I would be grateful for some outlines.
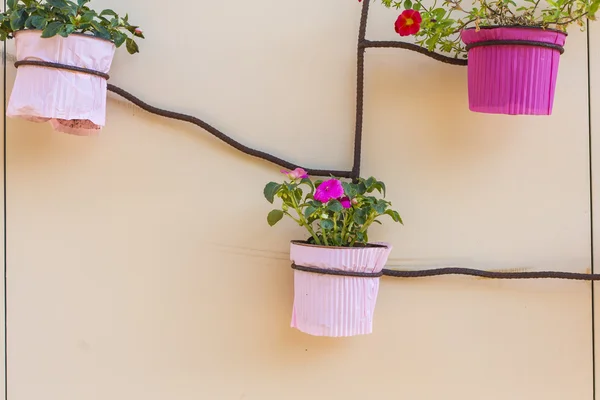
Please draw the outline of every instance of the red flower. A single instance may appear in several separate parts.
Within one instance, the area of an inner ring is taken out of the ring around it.
[[[408,9],[403,11],[396,21],[395,24],[395,31],[401,36],[406,36],[413,35],[419,32],[422,19],[421,14],[417,11],[412,9]]]

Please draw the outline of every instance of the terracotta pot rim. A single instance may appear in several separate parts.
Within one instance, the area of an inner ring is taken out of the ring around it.
[[[508,28],[525,29],[540,30],[549,31],[559,33],[565,35],[563,36],[568,36],[568,33],[554,28],[546,28],[537,26],[515,25],[490,25],[488,26],[480,26],[479,29],[487,29]],[[465,28],[462,30],[473,30],[477,27],[470,27],[469,28]]]
[[[110,43],[114,45],[114,41],[94,36],[90,34],[87,34],[78,32],[74,32],[70,34],[69,35],[69,36],[73,35],[80,36],[91,39],[99,40],[101,41]],[[40,39],[42,30],[36,29],[23,29],[14,32],[15,36],[23,32],[39,32],[40,34]]]
[[[363,246],[348,247],[338,246],[330,246],[311,244],[304,240],[292,240],[290,243],[298,246],[311,247],[327,249],[351,250],[357,250],[371,248],[380,248],[387,249],[387,246],[377,244],[369,243]]]

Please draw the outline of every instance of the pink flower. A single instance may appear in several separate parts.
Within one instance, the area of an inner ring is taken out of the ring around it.
[[[143,33],[142,29],[138,28],[136,28],[133,33],[134,35],[138,37],[142,37],[143,39]]]
[[[352,207],[352,203],[350,199],[347,197],[343,197],[340,201],[341,205],[346,209],[347,209]]]
[[[321,183],[317,188],[314,195],[314,199],[323,203],[327,203],[329,201],[333,199],[337,199],[343,196],[344,192],[343,188],[340,181],[336,179],[331,179]]]
[[[296,168],[294,171],[281,170],[281,173],[286,174],[290,179],[294,180],[308,178],[308,175],[304,169],[300,168]]]

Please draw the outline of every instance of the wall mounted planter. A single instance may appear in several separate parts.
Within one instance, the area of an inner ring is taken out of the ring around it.
[[[469,107],[471,111],[484,113],[518,115],[550,115],[552,111],[560,57],[567,34],[556,30],[525,27],[483,27],[478,31],[471,27],[462,31],[461,36],[468,49],[468,85]]]
[[[87,73],[32,65],[22,65],[18,68],[16,78],[7,109],[7,117],[18,117],[35,122],[49,122],[56,131],[79,135],[94,135],[105,125],[107,83],[106,78]],[[110,68],[116,48],[112,42],[82,34],[72,34],[65,38],[58,36],[50,38],[41,38],[41,31],[35,30],[17,31],[15,35],[17,61],[44,61],[89,69],[107,74]]]
[[[379,287],[379,277],[337,276],[299,270],[294,270],[294,302],[291,326],[305,333],[316,336],[342,337],[369,334],[373,332],[373,318]],[[381,273],[392,249],[388,243],[379,243],[363,247],[350,248],[318,246],[294,240],[291,244],[290,257],[292,262],[297,265],[328,270],[377,274]]]

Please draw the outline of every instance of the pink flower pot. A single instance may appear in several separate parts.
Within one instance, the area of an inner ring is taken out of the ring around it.
[[[96,133],[105,125],[107,81],[102,77],[79,72],[45,67],[23,65],[18,68],[16,78],[7,109],[7,117],[18,117],[35,122],[49,122],[55,130],[78,135],[88,135]],[[17,61],[28,60],[50,62],[85,68],[105,73],[109,71],[115,51],[115,45],[109,41],[80,34],[72,34],[65,38],[58,36],[44,39],[40,37],[41,31],[35,30],[23,30],[15,33]]]
[[[372,333],[374,312],[379,288],[379,278],[371,277],[337,276],[294,270],[294,301],[291,326],[309,335],[335,337],[352,336]],[[293,263],[300,266],[330,270],[369,273],[378,273],[383,269],[392,248],[388,243],[378,243],[365,247],[347,248],[310,245],[299,241],[291,242],[290,258]]]
[[[554,30],[522,27],[483,27],[478,31],[473,28],[463,30],[460,35],[468,50],[468,85],[469,107],[471,111],[484,113],[518,115],[550,115],[552,111],[561,50],[566,40],[566,33]]]

